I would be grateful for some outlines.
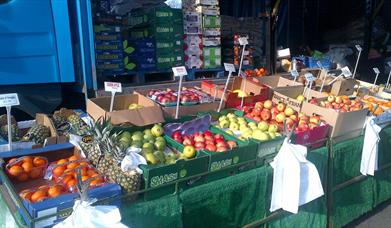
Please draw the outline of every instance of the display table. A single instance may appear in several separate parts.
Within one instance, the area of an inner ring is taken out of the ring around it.
[[[266,224],[270,227],[326,227],[328,220],[335,227],[343,226],[367,212],[391,197],[391,149],[391,128],[386,128],[381,134],[379,161],[380,168],[385,168],[375,173],[375,177],[361,177],[359,170],[363,137],[360,137],[310,151],[307,158],[315,164],[320,174],[325,192],[331,192],[329,198],[324,196],[301,207],[298,214],[292,214],[285,212],[269,213],[269,205],[271,197],[272,177],[272,168],[267,165],[232,176],[188,189],[176,195],[170,195],[150,201],[122,202],[121,211],[123,222],[131,227],[239,227],[248,224],[255,226]],[[0,199],[0,222],[11,216],[2,199]],[[330,178],[333,188],[327,190],[328,172],[332,178]],[[331,155],[332,163],[328,163],[329,155]]]

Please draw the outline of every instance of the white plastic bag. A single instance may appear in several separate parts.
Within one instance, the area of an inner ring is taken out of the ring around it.
[[[135,169],[138,173],[142,174],[142,170],[139,168],[137,167],[142,164],[146,165],[147,163],[146,159],[138,153],[142,152],[140,148],[137,148],[131,147],[127,149],[127,154],[124,158],[121,163],[121,167],[122,171],[126,172]]]
[[[81,227],[85,228],[92,227],[102,227],[119,228],[123,228],[128,227],[121,223],[121,216],[119,210],[116,206],[90,206],[97,200],[87,201],[76,200],[74,205],[72,214],[66,219],[62,222],[54,226],[55,228],[76,227]]]

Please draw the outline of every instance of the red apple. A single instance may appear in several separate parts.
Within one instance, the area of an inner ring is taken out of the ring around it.
[[[213,144],[215,144],[214,140],[206,140],[205,143],[206,145],[211,144],[215,145]]]
[[[317,125],[321,124],[320,123],[320,117],[319,116],[315,116],[315,115],[311,117],[309,121],[310,121],[310,123]]]
[[[215,134],[214,137],[216,141],[219,139],[225,140],[224,139],[224,137],[220,134]]]
[[[338,97],[335,97],[335,101],[338,105],[339,104],[343,103],[343,101],[341,97],[340,96],[336,96]]]
[[[219,147],[224,147],[222,146],[227,147],[227,143],[225,141],[221,141],[217,142],[216,140],[216,146]]]
[[[319,125],[312,123],[311,123],[308,125],[311,130],[317,127]]]
[[[211,152],[215,152],[217,149],[217,147],[213,144],[207,144],[205,148],[207,150]]]
[[[205,142],[205,140],[203,136],[201,135],[196,135],[198,136],[194,136],[194,142],[203,142],[201,143]]]
[[[187,145],[194,145],[194,141],[189,137],[185,138],[184,137],[182,144],[186,146]]]
[[[290,107],[286,107],[288,108],[285,108],[284,114],[287,116],[291,116],[294,115],[295,111]]]
[[[291,115],[288,117],[296,122],[298,119],[299,118],[295,115]]]
[[[202,142],[196,142],[194,145],[197,150],[204,149],[205,148],[205,144]]]
[[[265,121],[270,120],[271,116],[270,110],[266,109],[263,109],[261,113],[261,119]]]
[[[284,103],[278,103],[277,108],[278,111],[280,112],[284,112],[286,107]]]
[[[204,132],[204,136],[209,136],[213,137],[213,133],[207,130],[207,131]]]
[[[314,104],[318,104],[318,102],[316,98],[312,98],[309,102],[309,103]]]
[[[276,108],[278,107],[272,107],[270,111],[272,114],[278,114],[280,111]]]
[[[212,141],[214,140],[214,137],[209,135],[205,135],[204,138],[205,140]]]
[[[264,106],[265,105],[261,102],[256,102],[254,107],[257,108],[261,109],[262,110]]]
[[[327,101],[331,103],[335,101],[335,97],[333,95],[329,95],[327,98]]]
[[[304,123],[302,123],[298,125],[298,130],[301,131],[308,131],[309,129],[309,128],[308,124]]]
[[[217,147],[216,152],[224,152],[228,150],[229,149],[225,146],[220,146],[222,147]]]
[[[264,105],[264,108],[269,109],[271,109],[273,105],[272,101],[270,100],[266,100],[263,105]]]
[[[285,123],[286,121],[286,125],[287,125],[289,129],[292,129],[293,126],[295,122],[293,122],[295,121],[290,118],[286,118]]]
[[[237,143],[235,142],[236,141],[231,140],[227,141],[227,143],[230,149],[232,149],[236,147],[237,147]]]

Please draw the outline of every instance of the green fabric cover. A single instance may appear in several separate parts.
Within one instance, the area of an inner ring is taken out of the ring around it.
[[[168,227],[173,228],[178,227],[182,227],[181,210],[181,205],[179,201],[178,195],[169,195],[155,200],[147,201],[140,200],[139,202],[130,202],[122,201],[120,209],[123,223],[133,228],[142,228],[146,227],[150,228],[157,227]]]
[[[289,213],[270,222],[268,227],[282,228],[289,227],[326,227],[327,221],[327,206],[326,197],[324,196],[300,207],[298,214],[293,214]],[[322,183],[323,188],[326,195],[327,179],[327,172],[328,150],[325,146],[312,151],[308,152],[307,159],[313,163],[317,167]],[[271,200],[271,188],[270,191],[268,204]]]
[[[363,143],[363,137],[359,137],[348,140],[332,145],[333,159],[333,186],[340,184],[354,177],[361,175],[360,170],[360,165]]]
[[[219,180],[187,190],[180,194],[180,198],[183,205],[183,221],[184,227],[238,227],[262,218],[266,215],[266,188],[268,184],[267,178],[270,177],[271,168],[267,167],[261,167],[256,169],[241,173],[231,177]]]
[[[378,162],[379,168],[391,162],[391,127],[387,127],[380,132],[380,138],[379,147]]]
[[[376,206],[385,201],[391,198],[391,168],[388,168],[383,170],[375,172],[374,181],[375,182],[374,189],[374,206]]]

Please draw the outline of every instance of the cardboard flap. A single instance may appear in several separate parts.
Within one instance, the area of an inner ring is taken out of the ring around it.
[[[158,107],[146,107],[146,108],[131,110],[124,110],[113,112],[107,112],[107,116],[112,118],[111,119],[112,123],[115,124],[130,123],[137,126],[143,126],[157,123],[164,122],[164,119],[163,114],[160,108]]]

